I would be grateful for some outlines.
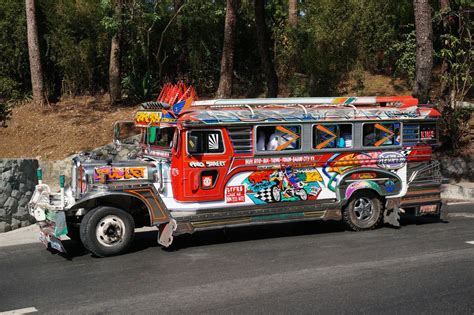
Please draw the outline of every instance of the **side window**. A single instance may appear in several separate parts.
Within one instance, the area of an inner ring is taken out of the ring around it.
[[[192,143],[192,146],[196,146],[195,150],[191,153],[195,154],[218,153],[224,153],[224,146],[222,138],[222,135],[220,131],[197,130],[188,132],[188,149],[191,141],[196,143]],[[194,141],[190,140],[194,138]]]
[[[257,151],[286,151],[297,150],[301,148],[301,127],[296,125],[279,125],[275,126],[259,126],[256,128],[257,132]]]
[[[352,124],[318,124],[313,126],[313,148],[317,149],[340,148],[348,148],[352,147]]]
[[[386,146],[400,145],[400,123],[367,123],[363,125],[363,146],[373,146],[375,147]]]

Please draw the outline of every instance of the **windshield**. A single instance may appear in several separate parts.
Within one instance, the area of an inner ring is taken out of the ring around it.
[[[173,138],[176,128],[174,127],[148,127],[146,134],[146,143],[152,146],[156,146],[160,147],[164,149],[170,150],[173,145]]]

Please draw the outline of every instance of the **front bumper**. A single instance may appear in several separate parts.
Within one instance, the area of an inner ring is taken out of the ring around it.
[[[53,222],[49,221],[41,221],[43,222],[38,222],[38,225],[40,229],[39,235],[39,239],[47,248],[49,247],[63,253],[66,253],[65,247],[64,247],[60,238],[56,236],[55,230],[57,225]]]
[[[66,252],[60,238],[68,233],[66,221],[64,197],[59,193],[51,193],[48,185],[42,184],[36,185],[36,187],[32,197],[28,205],[30,215],[31,215],[35,218],[40,229],[39,239],[47,246],[49,245],[53,248],[61,252]]]

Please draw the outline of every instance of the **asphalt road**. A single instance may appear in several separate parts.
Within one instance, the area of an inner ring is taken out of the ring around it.
[[[204,232],[178,237],[172,249],[165,250],[156,245],[156,232],[140,233],[132,252],[122,256],[102,259],[93,257],[72,243],[66,244],[71,253],[70,259],[49,252],[39,243],[0,248],[0,312],[31,307],[42,313],[205,313],[312,313],[453,313],[472,314],[474,310],[474,244],[466,243],[474,240],[474,204],[450,205],[449,216],[445,222],[404,220],[401,229],[383,228],[368,232],[348,232],[339,223],[310,222]]]

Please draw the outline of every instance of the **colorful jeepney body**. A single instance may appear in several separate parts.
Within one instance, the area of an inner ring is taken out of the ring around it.
[[[182,99],[172,103],[158,102],[145,102],[135,116],[135,125],[141,129],[141,156],[138,160],[107,164],[82,157],[75,160],[71,191],[65,198],[64,219],[69,229],[78,229],[82,241],[92,242],[82,234],[89,232],[81,225],[90,224],[91,211],[101,207],[120,209],[130,214],[134,227],[147,225],[159,227],[159,244],[170,246],[174,235],[215,228],[303,220],[343,220],[354,230],[372,229],[384,222],[397,226],[399,212],[410,212],[415,215],[439,215],[441,210],[439,164],[432,159],[432,148],[438,143],[436,123],[440,113],[430,106],[420,106],[415,98],[407,97],[370,97],[257,99],[195,101],[184,91]],[[37,201],[41,199],[36,194],[31,203],[31,210],[44,225],[48,220],[41,212],[59,212]],[[100,251],[100,245],[108,244],[99,240],[94,244],[85,244],[86,248],[101,256],[120,252]],[[96,234],[100,237],[100,227],[95,226]],[[38,191],[48,190],[39,184]],[[48,235],[61,236],[50,231]]]

